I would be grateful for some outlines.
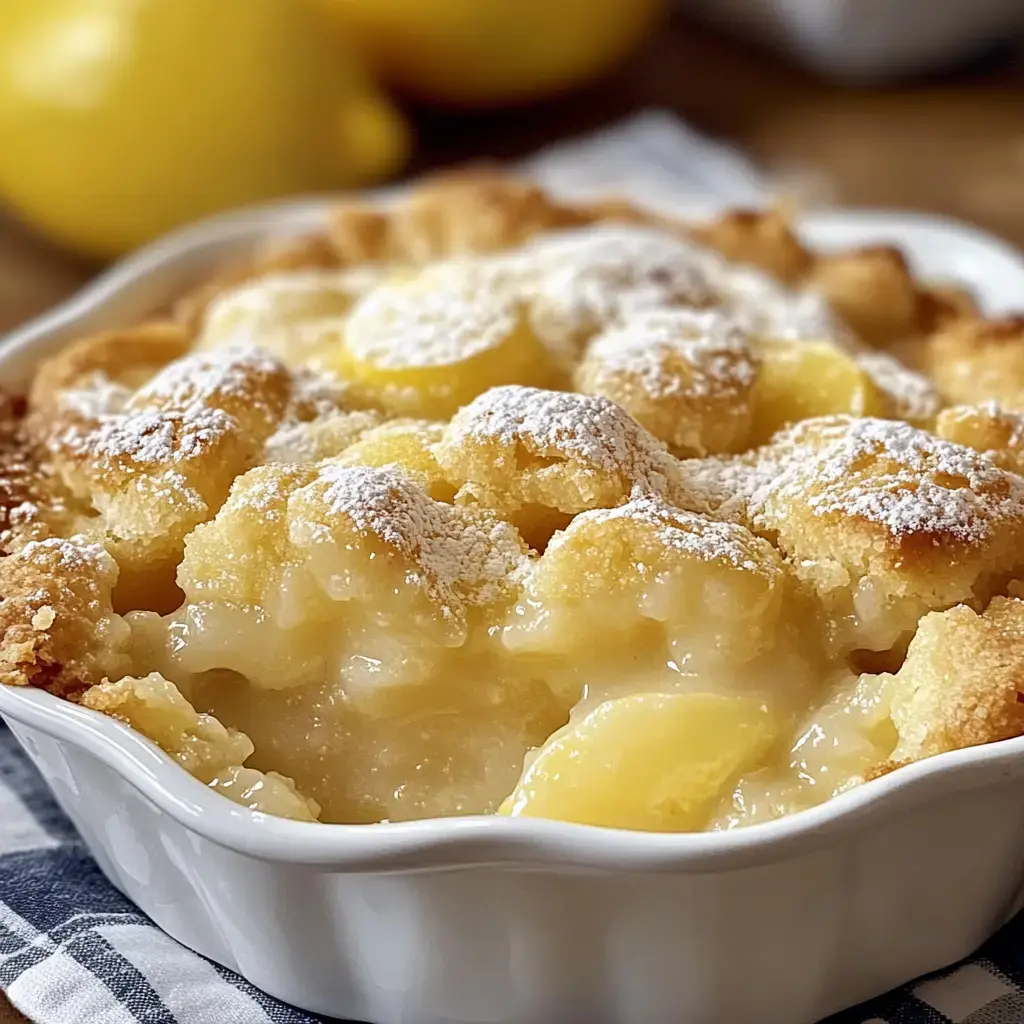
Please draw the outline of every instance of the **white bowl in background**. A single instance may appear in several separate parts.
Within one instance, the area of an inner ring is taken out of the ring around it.
[[[870,84],[944,69],[979,52],[989,44],[1024,33],[1024,5],[1018,0],[675,0],[681,7],[730,30],[774,47],[829,78],[852,84]]]
[[[171,936],[284,1000],[325,1015],[391,1024],[807,1024],[971,953],[1020,906],[1024,862],[1024,738],[953,752],[899,770],[802,814],[730,833],[643,834],[522,818],[483,817],[362,826],[299,823],[249,812],[202,786],[144,738],[112,719],[37,691],[0,687],[0,713],[38,767],[108,878]],[[306,230],[322,222],[327,200],[302,200],[226,215],[177,233],[121,263],[72,300],[0,342],[0,383],[23,386],[35,362],[81,332],[129,323],[268,234]],[[958,279],[976,290],[989,314],[1024,308],[1024,260],[992,238],[950,222],[894,212],[809,214],[798,226],[812,245],[828,248],[878,242],[901,244],[921,277]]]

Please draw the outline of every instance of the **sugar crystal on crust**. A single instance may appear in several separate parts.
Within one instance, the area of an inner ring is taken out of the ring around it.
[[[658,543],[665,551],[706,561],[719,561],[746,571],[764,573],[770,576],[781,574],[781,565],[765,558],[766,545],[747,530],[735,524],[711,519],[673,506],[656,496],[647,495],[612,509],[597,509],[583,512],[574,518],[571,530],[575,532],[588,526],[624,520],[651,529]],[[548,550],[556,549],[565,542],[569,534],[563,531],[552,539]]]
[[[715,277],[716,257],[678,237],[640,225],[609,225],[537,237],[520,252],[522,289],[538,333],[557,350],[570,354],[593,334],[635,312],[669,306],[706,307],[716,303]]]
[[[312,549],[320,542],[332,542],[339,523],[349,523],[356,532],[372,535],[407,561],[413,578],[419,578],[432,596],[449,614],[461,616],[466,605],[485,605],[494,602],[513,583],[527,563],[527,551],[517,532],[507,523],[482,510],[459,508],[432,500],[420,484],[396,469],[359,466],[326,465],[290,505],[292,539],[301,538],[301,546]]]
[[[122,675],[128,668],[128,629],[111,608],[111,592],[117,577],[117,566],[104,549],[81,538],[64,539],[53,537],[28,543],[17,552],[0,558],[0,683],[38,686],[62,696],[73,696],[108,675]]]
[[[750,342],[744,331],[728,317],[714,311],[665,310],[631,318],[625,324],[599,335],[588,348],[588,355],[605,371],[624,373],[636,378],[638,383],[651,398],[663,398],[682,393],[709,394],[722,387],[742,388],[752,384],[757,367],[750,355]],[[688,380],[666,371],[658,356],[659,350],[669,346],[694,368],[693,378]]]
[[[905,663],[895,675],[888,678],[892,690],[891,716],[899,736],[889,762],[875,767],[871,774],[877,775],[905,763],[963,747],[993,742],[1024,734],[1024,604],[1017,598],[996,597],[982,614],[962,605],[924,617],[910,645]]]
[[[122,411],[88,419],[68,415],[54,424],[48,447],[57,471],[76,498],[91,505],[94,514],[83,517],[77,527],[108,547],[122,569],[115,601],[121,610],[155,605],[168,610],[181,598],[173,586],[174,568],[181,557],[185,535],[219,508],[236,476],[258,460],[263,442],[286,410],[291,387],[290,374],[276,361],[257,349],[231,348],[192,355],[169,365],[132,395]]]
[[[982,456],[965,447],[942,440],[899,421],[838,417],[802,423],[773,442],[777,448],[793,453],[788,467],[769,486],[765,501],[769,504],[795,499],[803,500],[815,516],[841,515],[877,524],[893,537],[926,534],[972,544],[986,540],[995,523],[1024,519],[1024,479],[1009,475]]]
[[[281,417],[291,392],[292,378],[281,362],[262,349],[249,345],[235,345],[195,354],[171,364],[137,391],[126,406],[130,412],[138,409],[181,412],[184,418],[200,417],[209,410],[219,410],[234,417],[245,430],[267,433]]]
[[[750,498],[747,509],[755,529],[775,538],[798,574],[818,592],[838,646],[887,651],[908,637],[922,614],[961,602],[983,602],[1024,564],[1024,479],[999,468],[983,455],[897,421],[832,417],[803,422],[772,441],[779,471]]]
[[[671,488],[677,463],[661,444],[618,406],[606,398],[508,385],[489,390],[453,417],[435,454],[452,479],[464,481],[470,493],[499,488],[513,501],[540,503],[568,512],[623,502],[633,491],[663,493]]]
[[[729,317],[716,311],[666,310],[631,316],[623,325],[604,332],[592,341],[574,377],[579,391],[611,398],[679,456],[743,449],[751,421],[751,393],[760,363],[747,334]]]

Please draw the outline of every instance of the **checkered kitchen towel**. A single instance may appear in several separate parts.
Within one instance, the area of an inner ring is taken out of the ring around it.
[[[0,986],[14,1005],[38,1024],[303,1024],[319,1019],[272,999],[228,971],[187,950],[161,932],[107,882],[7,728],[0,721]],[[549,186],[565,191],[630,189],[660,203],[684,196],[736,204],[763,200],[772,190],[741,156],[704,140],[665,115],[648,114],[594,139],[559,147],[532,160],[529,168]],[[1020,1024],[1024,1021],[1024,914],[1002,930],[973,959],[831,1019],[830,1024]]]

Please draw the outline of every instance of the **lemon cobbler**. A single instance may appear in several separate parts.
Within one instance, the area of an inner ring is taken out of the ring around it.
[[[1024,734],[1024,320],[986,321],[960,290],[917,283],[895,249],[809,253],[779,213],[735,213],[693,228],[619,202],[566,206],[522,182],[483,172],[428,182],[393,206],[339,205],[319,235],[268,247],[183,296],[159,319],[77,340],[39,367],[27,397],[6,399],[0,424],[0,683],[40,687],[131,725],[203,783],[253,810],[309,821],[361,823],[483,813],[543,817],[640,830],[731,829],[795,812],[923,757]]]

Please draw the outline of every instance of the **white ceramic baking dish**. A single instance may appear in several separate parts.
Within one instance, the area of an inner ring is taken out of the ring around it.
[[[39,692],[0,687],[0,712],[43,774],[109,879],[177,940],[241,974],[273,995],[318,1013],[384,1024],[664,1024],[805,1024],[967,955],[1019,906],[1024,869],[1024,738],[945,755],[907,767],[798,816],[728,834],[648,835],[535,820],[482,817],[367,826],[305,824],[254,814],[205,789],[143,738],[110,719]],[[226,257],[266,234],[309,228],[324,216],[323,201],[303,201],[225,216],[175,235],[124,262],[73,300],[0,343],[0,382],[18,387],[37,359],[83,331],[122,323],[145,314]],[[932,218],[883,213],[829,213],[810,216],[801,229],[820,248],[890,240],[904,245],[922,276],[959,278],[977,290],[992,314],[1024,306],[1024,262],[1005,246],[976,232]]]

